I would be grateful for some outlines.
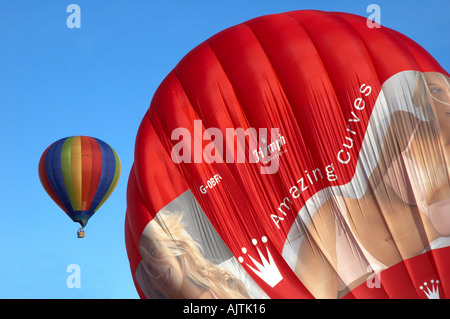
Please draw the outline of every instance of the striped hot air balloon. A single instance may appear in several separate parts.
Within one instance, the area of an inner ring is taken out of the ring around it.
[[[120,176],[121,166],[117,153],[106,143],[99,139],[86,136],[73,136],[58,140],[49,146],[42,155],[39,164],[39,178],[44,188],[50,196],[73,221],[79,223],[82,227],[79,231],[79,238],[84,236],[83,228],[92,216],[109,197],[117,184]]]

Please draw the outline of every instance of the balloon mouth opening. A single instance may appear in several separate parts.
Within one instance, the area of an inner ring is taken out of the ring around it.
[[[80,224],[81,228],[81,229],[85,227],[87,224],[87,219],[86,221],[82,220],[78,220],[80,221],[75,221],[78,222]]]
[[[82,228],[83,228],[87,225],[88,221],[93,214],[92,212],[88,211],[74,211],[74,212],[70,214],[72,220],[75,222],[79,223]]]

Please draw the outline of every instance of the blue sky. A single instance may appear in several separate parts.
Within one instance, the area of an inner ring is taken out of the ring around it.
[[[35,1],[13,0],[0,0],[0,201],[1,205],[0,256],[0,298],[138,298],[131,276],[124,241],[124,225],[127,181],[133,158],[135,136],[141,120],[158,85],[183,56],[200,43],[223,29],[261,15],[294,10],[311,9],[348,12],[368,17],[366,9],[370,3],[379,4],[381,11],[381,24],[405,34],[420,44],[435,57],[446,70],[450,71],[449,0],[381,1],[328,1],[244,0],[210,1],[138,0],[131,1],[45,0]],[[112,146],[119,155],[122,165],[121,179],[112,195],[87,225],[85,239],[76,239],[77,224],[73,223],[48,196],[40,184],[37,168],[41,154],[54,140],[73,135],[88,135],[100,138]],[[81,28],[69,29],[66,24],[68,4],[78,4],[81,9]],[[70,274],[66,268],[72,264],[79,265],[81,288],[68,288],[66,281]]]

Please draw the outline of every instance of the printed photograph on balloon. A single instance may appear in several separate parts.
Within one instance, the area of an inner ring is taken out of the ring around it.
[[[450,128],[450,96],[449,75],[430,54],[409,38],[386,27],[368,28],[365,18],[345,13],[304,10],[259,17],[220,32],[189,52],[161,83],[141,124],[136,139],[134,164],[128,181],[126,231],[127,250],[135,283],[141,298],[259,298],[448,298],[450,269],[450,176],[449,172]],[[277,169],[264,174],[260,167],[275,164]],[[262,128],[271,134],[260,134]]]
[[[376,102],[366,133],[366,139],[375,139],[364,143],[360,151],[356,172],[350,183],[341,186],[328,188],[316,194],[317,204],[297,216],[299,223],[310,219],[312,232],[292,228],[289,236],[298,250],[297,259],[291,259],[291,265],[298,274],[304,274],[304,282],[310,281],[311,289],[317,289],[317,293],[326,298],[334,297],[338,291],[348,298],[364,289],[372,289],[368,281],[372,271],[378,275],[381,284],[389,287],[388,273],[404,271],[410,275],[405,277],[404,288],[396,298],[415,297],[422,295],[419,290],[425,280],[419,277],[415,287],[409,287],[416,273],[428,273],[429,280],[436,280],[442,273],[436,264],[438,253],[430,250],[449,246],[448,210],[449,186],[447,168],[448,145],[445,129],[448,119],[444,116],[439,120],[436,115],[450,106],[432,97],[441,90],[449,92],[448,77],[438,73],[426,73],[406,71],[395,75],[384,83],[379,98],[380,103]],[[307,273],[318,270],[322,267],[321,285],[325,277],[329,286],[322,287]],[[287,258],[294,247],[286,245],[283,253]],[[434,85],[441,86],[433,93],[427,88]],[[324,252],[330,265],[324,265],[322,256]],[[416,263],[413,258],[422,254],[421,263]],[[447,257],[442,260],[443,266],[448,263]],[[397,276],[392,282],[400,283]],[[385,298],[389,297],[387,290]]]
[[[186,191],[157,214],[155,218],[148,223],[141,236],[139,244],[139,250],[142,260],[137,269],[136,277],[147,298],[168,299],[228,299],[267,298],[265,294],[254,282],[242,268],[206,218],[200,207],[190,191]]]

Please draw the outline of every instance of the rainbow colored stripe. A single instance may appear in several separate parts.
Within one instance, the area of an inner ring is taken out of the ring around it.
[[[78,222],[84,227],[90,218],[100,207],[111,194],[118,182],[121,170],[120,160],[116,152],[107,144],[99,139],[86,136],[72,136],[57,141],[46,149],[41,157],[39,165],[39,175],[42,185],[50,196],[74,222]]]

